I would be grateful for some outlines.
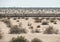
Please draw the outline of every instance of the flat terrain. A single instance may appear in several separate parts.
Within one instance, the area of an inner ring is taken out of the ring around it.
[[[11,17],[6,17],[4,18],[0,18],[0,30],[1,30],[3,35],[1,36],[3,36],[1,40],[0,38],[0,42],[10,42],[10,40],[14,37],[21,36],[22,35],[23,36],[30,41],[34,38],[38,38],[42,40],[44,42],[60,42],[60,17],[49,17],[51,18],[47,17],[15,17],[9,18]],[[12,26],[16,25],[20,28],[20,27],[26,29],[27,33],[15,34],[9,34],[10,30],[10,29]],[[58,33],[56,34],[52,33],[54,34],[44,34],[44,31],[50,26],[54,28],[54,30],[58,30]],[[8,20],[9,22],[10,20],[10,22],[11,27],[7,27],[9,25],[3,22]],[[32,32],[33,29],[33,31],[38,30],[38,32]],[[41,24],[44,22],[48,23],[46,24]],[[53,21],[52,22],[52,20],[53,20]]]

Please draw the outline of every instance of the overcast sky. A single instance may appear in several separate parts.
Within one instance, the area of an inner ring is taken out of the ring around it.
[[[60,7],[60,0],[0,0],[0,7]]]

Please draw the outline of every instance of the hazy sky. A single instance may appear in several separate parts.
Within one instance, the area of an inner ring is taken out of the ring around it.
[[[0,0],[0,7],[60,7],[60,0]]]

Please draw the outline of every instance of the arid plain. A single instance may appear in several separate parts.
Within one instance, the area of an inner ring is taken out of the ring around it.
[[[0,18],[0,32],[2,35],[2,39],[1,37],[0,42],[10,42],[13,37],[22,36],[29,40],[29,42],[32,42],[30,41],[34,38],[37,38],[41,40],[43,41],[41,42],[60,42],[60,17],[5,17],[3,18],[4,17]],[[14,32],[12,28],[15,27],[23,30],[19,32],[18,31],[16,32],[17,31]],[[50,30],[47,28],[52,28]],[[11,32],[11,30],[12,30],[12,31]]]

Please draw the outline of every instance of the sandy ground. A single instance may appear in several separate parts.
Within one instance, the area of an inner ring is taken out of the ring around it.
[[[34,19],[31,18],[33,17],[29,17],[29,19],[27,20],[23,19],[19,19],[13,20],[13,18],[10,19],[10,20],[13,26],[14,25],[19,25],[19,23],[22,23],[22,27],[25,28],[26,28],[27,32],[26,34],[9,34],[9,32],[10,28],[8,27],[7,26],[4,22],[0,21],[0,27],[2,31],[3,35],[3,38],[1,40],[0,38],[0,42],[9,42],[12,38],[13,37],[21,36],[22,35],[23,36],[30,41],[34,38],[38,38],[42,40],[44,42],[60,42],[60,20],[56,20],[57,22],[57,24],[54,24],[49,22],[49,25],[41,25],[41,23],[36,23],[35,24]],[[49,26],[53,26],[54,28],[59,30],[59,34],[43,34],[44,29],[48,27]],[[29,23],[31,23],[34,29],[36,29],[38,24],[39,25],[42,27],[38,28],[41,32],[42,33],[31,33],[31,29],[28,28],[30,27],[26,25]],[[19,20],[19,22],[16,22],[16,20]],[[45,21],[45,19],[42,20]],[[1,20],[1,19],[0,18],[0,20]],[[48,19],[48,21],[49,21],[49,20]]]

